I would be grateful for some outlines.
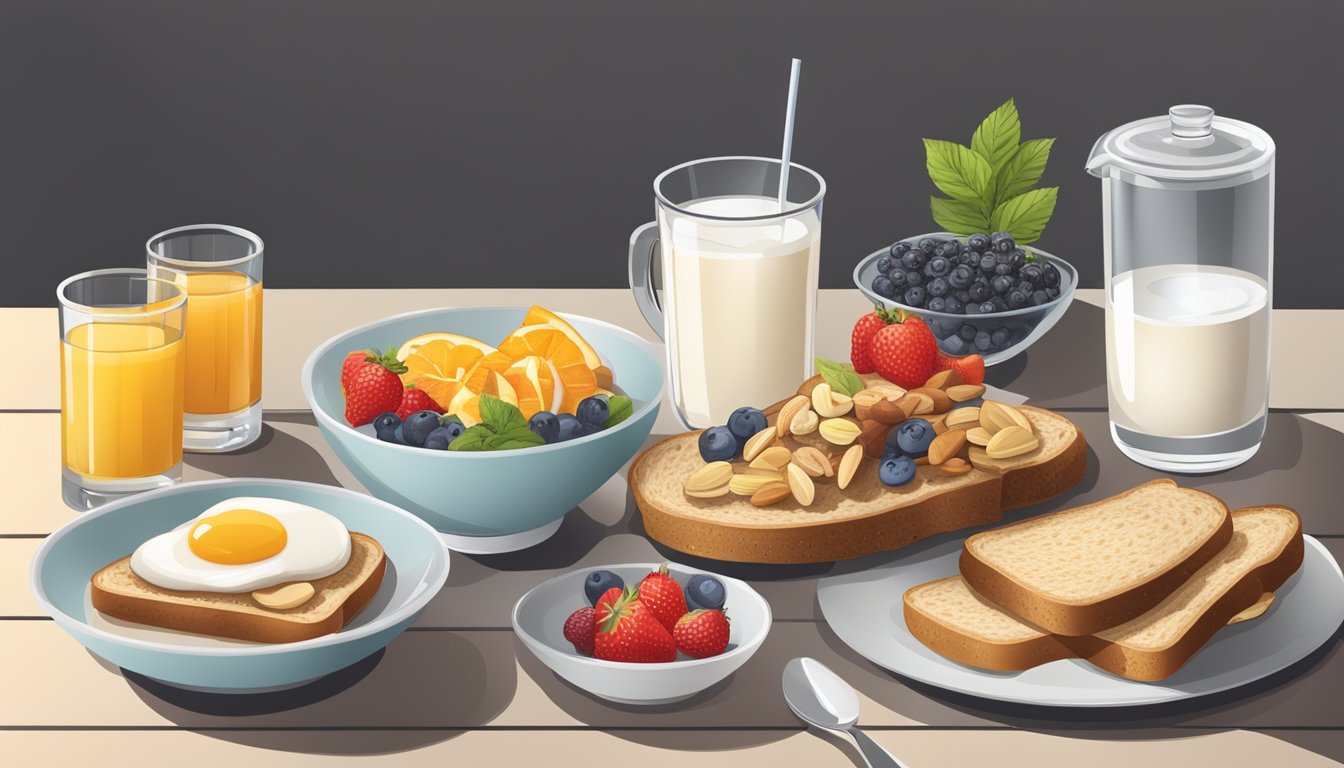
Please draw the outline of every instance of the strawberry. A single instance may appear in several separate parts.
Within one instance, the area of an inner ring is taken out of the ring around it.
[[[437,403],[426,393],[422,390],[416,389],[413,384],[406,388],[403,394],[400,406],[396,410],[396,415],[403,421],[412,414],[422,410],[430,410],[442,415],[446,410]]]
[[[850,358],[855,371],[860,374],[870,374],[876,371],[876,367],[872,359],[871,350],[872,339],[880,329],[890,322],[891,314],[879,306],[874,311],[859,318],[854,327],[851,336],[851,354]]]
[[[900,387],[911,389],[923,386],[934,371],[934,364],[938,350],[937,342],[932,333],[920,318],[900,309],[892,321],[877,331],[871,342],[871,356],[879,375]]]
[[[360,426],[368,423],[382,413],[396,411],[402,402],[404,389],[399,374],[406,372],[406,366],[397,360],[393,348],[384,355],[376,357],[372,355],[364,362],[354,367],[346,391],[346,408],[345,417],[350,426]]]
[[[602,602],[608,597],[605,593],[596,610],[596,631],[594,639],[594,653],[597,658],[610,661],[646,663],[675,661],[676,657],[675,643],[671,634],[642,602],[638,590],[627,590],[610,603]]]
[[[668,566],[666,563],[643,578],[638,588],[640,600],[670,632],[676,624],[688,611],[682,586],[668,574]]]
[[[374,360],[378,358],[378,352],[371,350],[358,350],[349,353],[343,361],[340,380],[341,384],[342,392],[348,389],[350,380],[353,376],[355,369],[364,362]]]
[[[683,616],[677,623],[673,631],[674,639],[677,649],[694,658],[704,658],[721,654],[726,650],[729,639],[729,622],[725,611],[697,609]]]
[[[604,603],[609,607],[625,594],[626,589],[621,587],[611,587],[601,595],[595,604],[596,609],[601,609]]]
[[[596,629],[595,620],[595,609],[590,607],[584,607],[575,611],[566,621],[563,628],[564,637],[575,646],[576,651],[584,655],[590,656],[594,654],[595,633]]]
[[[983,384],[985,376],[985,367],[983,358],[978,354],[974,354],[958,357],[947,356],[940,354],[935,363],[935,371],[955,369],[962,379],[964,383],[976,385]]]

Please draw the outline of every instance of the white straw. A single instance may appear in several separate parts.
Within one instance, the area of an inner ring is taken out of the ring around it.
[[[785,122],[778,193],[778,199],[779,211],[783,211],[787,202],[786,196],[791,162],[791,154],[800,72],[802,61],[794,57],[792,61]]]

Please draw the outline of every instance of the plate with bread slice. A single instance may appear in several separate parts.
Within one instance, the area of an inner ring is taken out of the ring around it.
[[[1297,512],[1281,505],[1264,505],[1232,509],[1215,495],[1161,478],[1092,504],[1049,513],[918,551],[871,568],[827,576],[818,583],[818,599],[825,618],[843,642],[874,663],[900,675],[950,691],[989,699],[1044,706],[1109,707],[1159,704],[1217,693],[1259,680],[1293,665],[1329,641],[1344,622],[1344,578],[1337,563],[1320,543],[1303,533]]]
[[[95,654],[123,668],[175,686],[219,692],[253,692],[290,687],[333,673],[378,651],[409,626],[447,580],[448,556],[433,529],[416,517],[385,502],[342,488],[283,480],[227,479],[185,484],[137,495],[80,515],[50,535],[38,550],[31,567],[31,586],[40,605],[64,629]]]

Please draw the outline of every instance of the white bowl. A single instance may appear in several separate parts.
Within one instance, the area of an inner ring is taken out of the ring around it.
[[[512,617],[513,630],[533,654],[560,677],[595,696],[622,704],[643,705],[665,704],[689,698],[723,680],[745,663],[763,643],[771,627],[772,613],[768,602],[744,581],[676,564],[669,564],[670,573],[683,587],[690,576],[697,574],[713,575],[723,583],[726,593],[725,607],[730,620],[729,649],[717,656],[703,659],[682,659],[665,663],[640,663],[612,662],[580,655],[563,636],[563,623],[576,610],[587,605],[582,584],[589,571],[607,569],[622,577],[628,585],[635,586],[646,575],[660,566],[656,562],[585,567],[551,579],[530,590],[515,605]]]

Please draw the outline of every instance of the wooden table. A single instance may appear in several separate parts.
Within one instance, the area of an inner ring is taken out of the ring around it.
[[[1338,638],[1296,667],[1261,684],[1182,706],[1094,712],[1009,707],[952,695],[892,676],[853,653],[829,629],[816,606],[815,583],[830,567],[713,567],[751,580],[772,604],[776,621],[762,650],[733,677],[687,703],[648,710],[605,705],[556,678],[514,640],[507,614],[525,590],[555,573],[606,562],[686,558],[645,539],[622,476],[615,478],[569,515],[555,538],[527,552],[495,556],[453,556],[449,583],[416,624],[381,654],[318,684],[290,693],[229,697],[185,693],[127,674],[89,654],[40,613],[29,591],[27,567],[43,536],[75,514],[60,502],[56,315],[53,309],[0,309],[0,333],[10,353],[0,385],[0,561],[0,761],[7,765],[84,765],[301,766],[375,762],[380,765],[587,765],[596,762],[645,766],[847,765],[859,758],[847,745],[803,728],[787,709],[778,685],[783,664],[793,656],[813,655],[834,668],[860,691],[863,727],[912,767],[1082,765],[1094,766],[1331,765],[1344,758],[1344,659]],[[640,329],[646,328],[627,292],[603,290],[453,290],[341,291],[267,290],[264,388],[268,427],[258,444],[236,455],[186,457],[186,479],[253,476],[279,477],[359,487],[321,439],[299,391],[298,370],[314,345],[345,328],[398,312],[433,306],[515,304],[524,299]],[[1344,440],[1344,366],[1313,340],[1341,338],[1344,312],[1275,311],[1271,424],[1264,447],[1252,462],[1231,472],[1181,481],[1213,489],[1234,505],[1276,500],[1298,506],[1308,530],[1344,561],[1344,518],[1337,499]],[[1087,478],[1067,499],[1082,503],[1158,475],[1122,459],[1107,437],[1098,291],[1083,291],[1063,322],[1021,359],[992,370],[991,381],[1069,414],[1089,437],[1093,454]],[[820,300],[819,353],[844,358],[850,324],[865,305],[856,291],[824,291]],[[677,431],[666,406],[655,433]]]

